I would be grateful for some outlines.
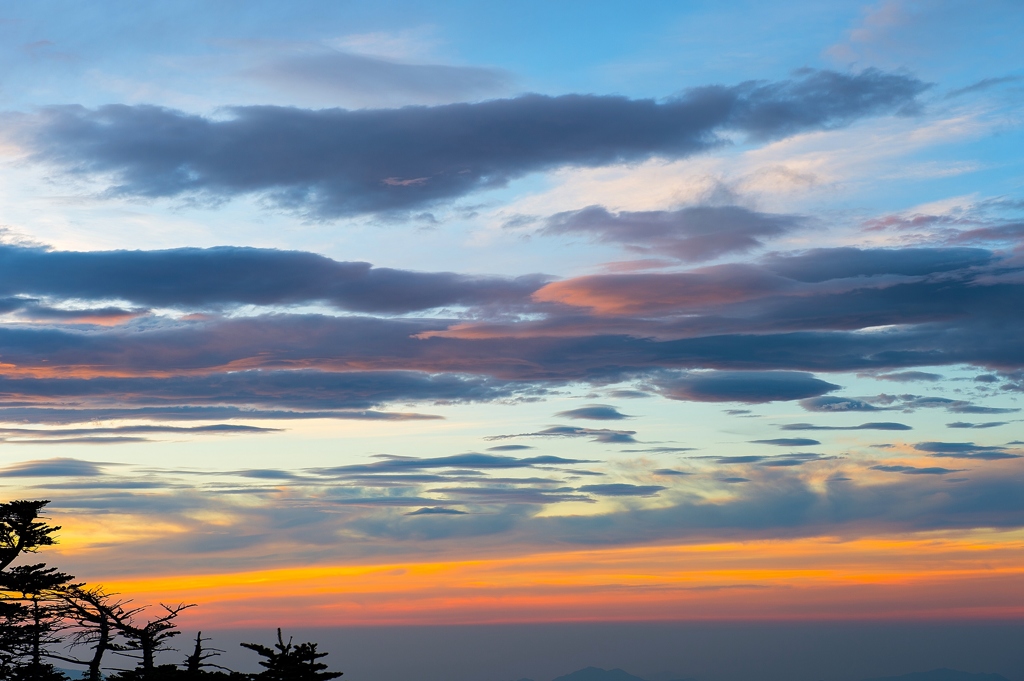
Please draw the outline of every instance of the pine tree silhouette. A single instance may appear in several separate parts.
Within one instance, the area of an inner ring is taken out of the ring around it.
[[[277,642],[273,648],[253,643],[240,643],[241,646],[256,652],[265,658],[258,663],[266,669],[255,677],[263,681],[326,681],[340,677],[343,673],[325,671],[328,666],[317,661],[329,654],[317,652],[317,644],[310,642],[293,645],[291,637],[286,645],[283,640],[281,629],[277,628]]]

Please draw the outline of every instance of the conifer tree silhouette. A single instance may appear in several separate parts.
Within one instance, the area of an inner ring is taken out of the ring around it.
[[[204,647],[204,643],[212,639],[202,637],[201,630],[196,636],[193,652],[185,658],[185,671],[189,676],[196,677],[207,668],[215,668],[223,671],[230,672],[228,668],[212,663],[206,661],[218,656],[224,652],[220,649]]]
[[[73,582],[75,578],[43,563],[11,566],[18,557],[56,543],[53,535],[61,527],[49,525],[40,513],[49,502],[20,500],[0,504],[0,681],[67,681],[68,677],[48,661],[52,659],[86,667],[84,681],[103,681],[103,657],[109,652],[139,660],[136,669],[121,670],[109,677],[113,681],[331,681],[343,673],[327,671],[327,665],[319,661],[328,654],[318,652],[316,643],[285,643],[280,628],[273,648],[253,643],[240,644],[265,658],[259,662],[265,670],[257,674],[242,674],[208,661],[223,651],[203,645],[208,639],[197,633],[193,652],[185,658],[183,668],[173,664],[155,665],[155,653],[169,648],[168,640],[180,633],[175,620],[180,613],[196,604],[160,605],[163,614],[144,620],[147,607],[130,607],[131,599],[122,599],[99,588]],[[77,646],[88,646],[92,653],[88,660],[73,656]]]
[[[21,553],[37,551],[39,547],[53,545],[56,541],[51,535],[62,528],[58,526],[52,526],[42,521],[41,510],[48,504],[50,500],[30,501],[23,499],[0,504],[0,571],[5,570]]]
[[[317,652],[317,644],[310,642],[293,645],[291,637],[286,645],[283,640],[281,629],[277,628],[277,641],[272,648],[259,644],[241,642],[241,646],[254,651],[264,658],[258,663],[266,669],[255,677],[261,681],[326,681],[340,677],[344,673],[324,671],[329,666],[317,661],[329,654]]]
[[[11,633],[18,642],[21,656],[27,660],[23,673],[33,679],[57,678],[51,664],[44,662],[44,657],[49,657],[48,647],[61,642],[57,634],[64,628],[61,592],[75,578],[41,563],[10,568],[0,574],[0,588],[8,600],[22,604],[20,623],[8,623],[15,630]]]
[[[112,611],[112,625],[127,642],[120,654],[139,660],[139,670],[143,679],[152,677],[155,669],[155,653],[167,648],[166,640],[181,634],[173,620],[183,611],[196,605],[194,604],[180,604],[176,606],[160,604],[166,614],[142,623],[137,621],[137,616],[144,612],[145,608],[141,607],[128,610],[119,607]]]
[[[0,676],[12,679],[30,679],[37,681],[64,678],[45,658],[51,657],[47,647],[60,641],[57,632],[64,628],[62,613],[60,609],[60,593],[74,578],[42,563],[15,567],[9,567],[22,553],[34,553],[41,547],[55,544],[52,535],[61,527],[49,525],[41,515],[41,511],[49,502],[44,500],[36,501],[18,500],[0,504]]]
[[[83,645],[89,646],[93,653],[90,659],[84,660],[68,657],[54,656],[64,661],[87,666],[86,681],[102,681],[101,664],[106,651],[121,651],[124,647],[115,642],[117,631],[114,627],[113,613],[122,608],[123,602],[115,599],[116,595],[105,593],[101,587],[85,588],[80,585],[73,585],[62,593],[65,617],[74,625],[74,632],[69,638],[69,643],[72,648]]]

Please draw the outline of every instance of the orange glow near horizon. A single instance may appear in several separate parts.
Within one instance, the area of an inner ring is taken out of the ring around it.
[[[1018,533],[937,533],[908,539],[863,539],[848,541],[823,538],[592,550],[444,562],[302,567],[235,573],[99,580],[108,590],[132,598],[136,604],[194,602],[201,606],[188,612],[185,621],[201,627],[406,625],[581,621],[958,619],[1015,619],[1024,617],[1024,539]]]

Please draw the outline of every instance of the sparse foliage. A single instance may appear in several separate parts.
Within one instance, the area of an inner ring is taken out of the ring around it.
[[[290,637],[288,644],[284,642],[280,627],[277,631],[277,641],[272,648],[260,644],[243,643],[239,645],[254,651],[264,658],[258,663],[266,669],[258,675],[259,679],[267,681],[325,681],[342,676],[342,672],[327,672],[328,665],[317,661],[328,654],[317,652],[317,643],[302,643],[294,645]]]
[[[149,616],[147,606],[131,607],[132,601],[77,582],[71,575],[41,563],[13,566],[18,557],[56,543],[54,535],[61,527],[49,525],[41,514],[48,501],[19,500],[0,504],[0,681],[67,681],[68,677],[51,663],[51,659],[85,668],[84,681],[101,681],[107,652],[137,660],[135,669],[122,670],[108,677],[112,681],[330,681],[343,674],[327,671],[327,665],[319,661],[328,654],[317,651],[316,643],[284,643],[280,628],[274,648],[248,643],[241,644],[264,658],[259,664],[265,668],[260,674],[241,674],[208,661],[224,651],[204,645],[209,639],[197,633],[192,653],[185,658],[183,666],[156,663],[157,652],[170,649],[168,642],[180,633],[176,621],[178,615],[196,604],[160,605],[156,616]],[[80,648],[89,649],[89,656],[76,656]]]

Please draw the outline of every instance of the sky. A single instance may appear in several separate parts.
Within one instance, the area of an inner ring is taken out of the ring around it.
[[[741,632],[833,630],[837,641],[868,625],[1012,627],[1024,619],[1024,123],[1024,6],[1015,0],[700,2],[415,2],[43,0],[0,6],[0,480],[5,498],[45,498],[62,532],[46,561],[144,603],[195,601],[182,626],[225,631],[304,627],[322,632],[375,631],[379,641],[419,641],[429,626],[484,632],[527,648],[532,625],[560,628],[562,640],[586,640],[595,631],[716,631],[718,651]],[[446,679],[539,675],[537,681],[589,664],[570,643],[542,654],[544,665],[518,668],[478,651],[472,672],[445,657],[435,671]],[[740,668],[690,667],[668,645],[647,656],[652,681],[740,679]],[[889,651],[865,675],[913,669],[924,657]],[[787,678],[849,678],[811,665],[778,671]],[[1020,659],[981,670],[1024,676]],[[380,678],[409,678],[397,666]]]

